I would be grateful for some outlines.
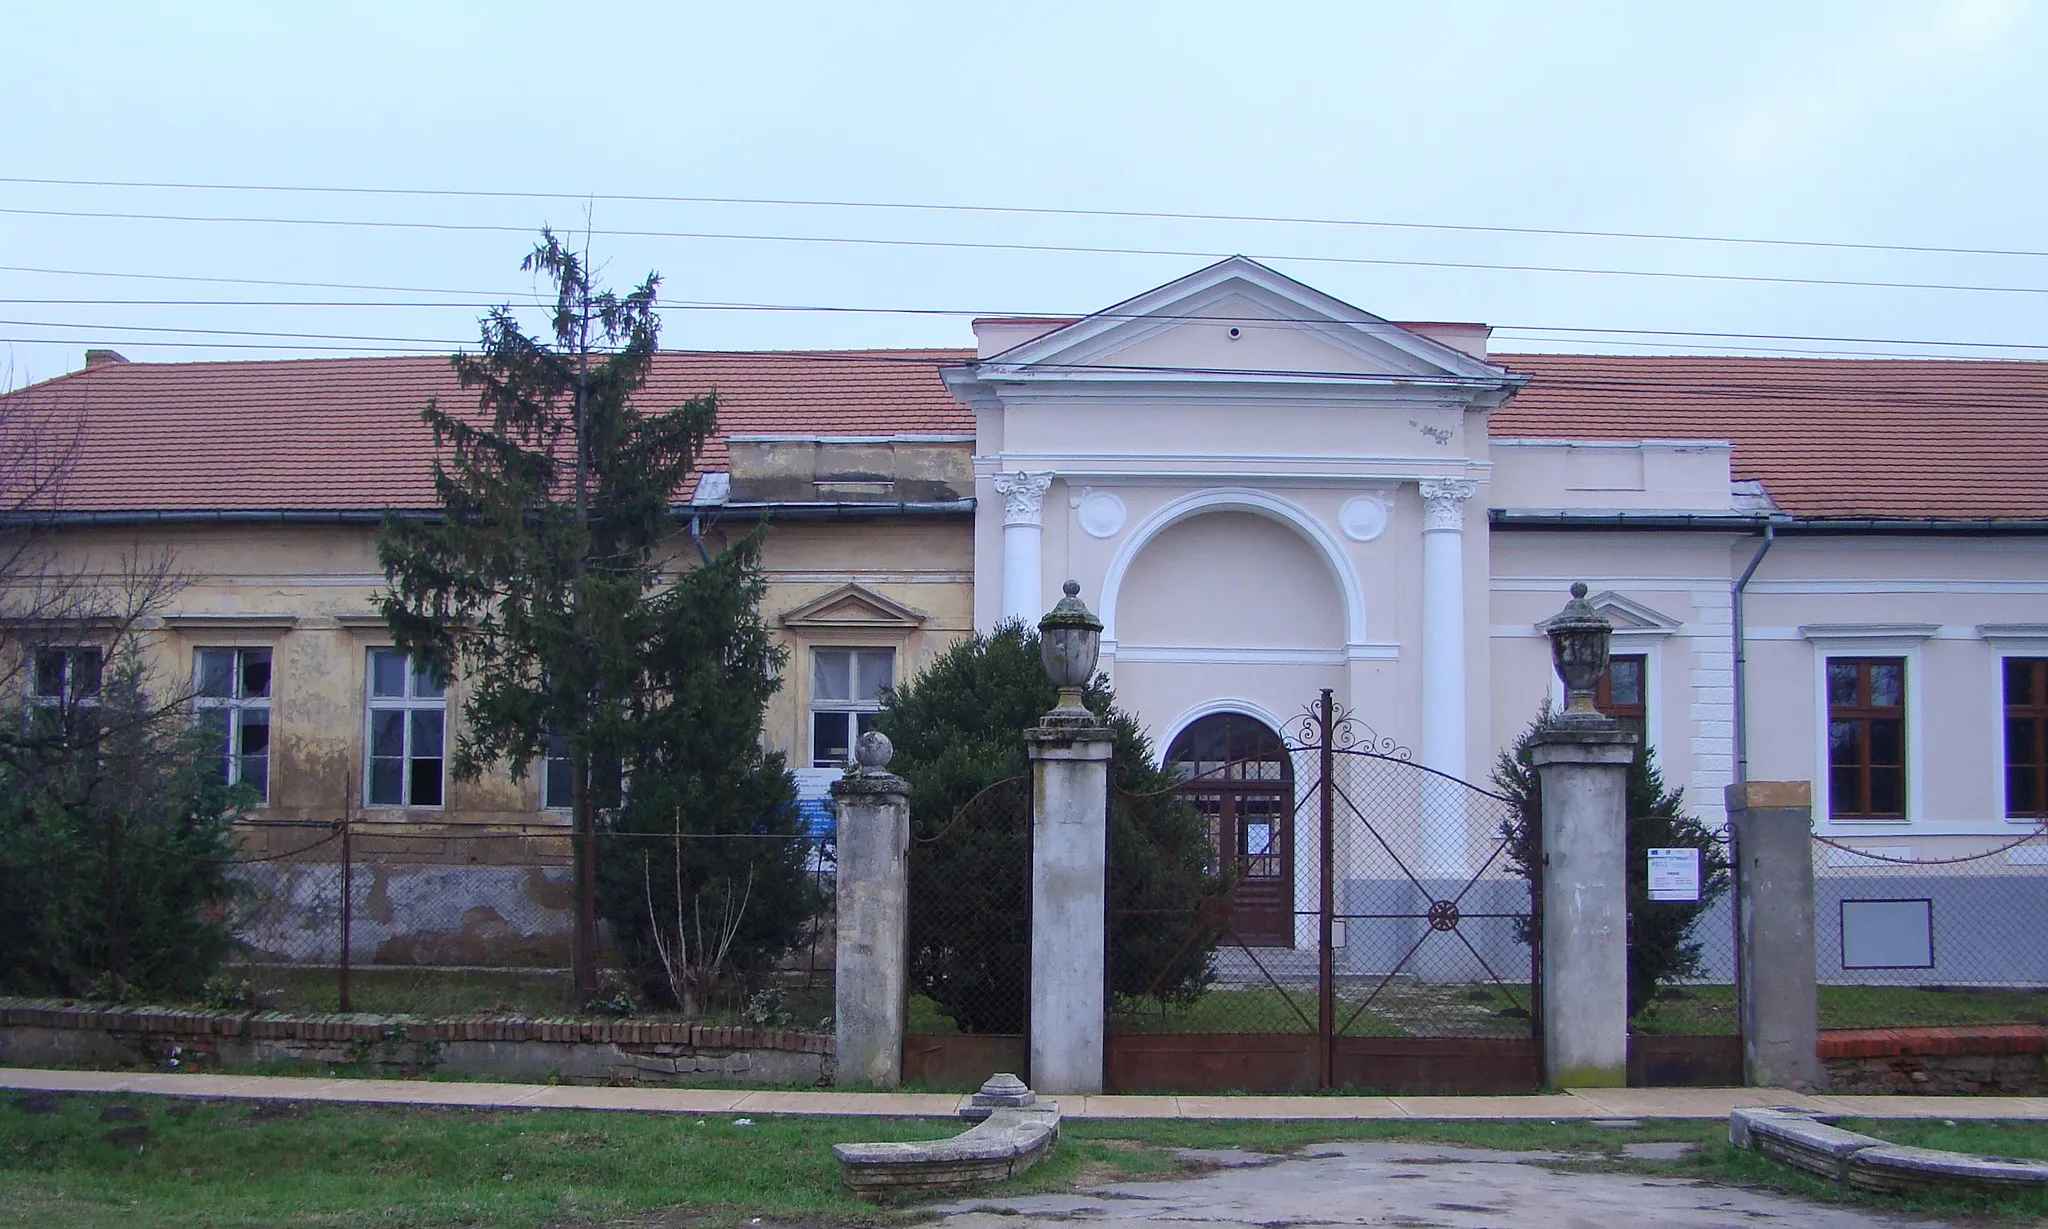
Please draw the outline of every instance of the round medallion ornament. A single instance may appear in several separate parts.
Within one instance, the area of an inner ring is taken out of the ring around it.
[[[1388,508],[1384,494],[1374,493],[1354,497],[1342,506],[1339,513],[1339,524],[1346,535],[1355,541],[1366,542],[1374,540],[1384,532],[1388,522]]]
[[[1113,536],[1123,528],[1127,515],[1124,503],[1114,494],[1099,491],[1087,493],[1080,501],[1077,508],[1077,520],[1083,531],[1098,539],[1106,539]]]
[[[1430,905],[1427,914],[1428,922],[1432,930],[1443,932],[1456,930],[1461,919],[1459,908],[1455,901],[1445,900],[1437,900]]]

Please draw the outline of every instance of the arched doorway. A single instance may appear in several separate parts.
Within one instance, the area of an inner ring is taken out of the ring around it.
[[[1277,733],[1257,719],[1240,713],[1217,713],[1196,720],[1175,738],[1166,757],[1167,768],[1181,779],[1180,793],[1205,816],[1210,833],[1211,871],[1233,875],[1230,941],[1249,946],[1292,946],[1294,941],[1294,791],[1291,759]]]

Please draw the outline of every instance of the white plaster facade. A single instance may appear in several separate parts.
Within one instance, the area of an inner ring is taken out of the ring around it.
[[[1105,622],[1102,662],[1124,704],[1149,725],[1161,754],[1194,719],[1231,710],[1280,726],[1326,687],[1356,716],[1447,774],[1479,780],[1556,687],[1539,623],[1559,609],[1573,580],[1587,581],[1618,625],[1615,651],[1646,658],[1646,730],[1671,781],[1711,820],[1737,771],[1736,586],[1772,537],[1745,590],[1748,778],[1814,780],[1820,832],[1908,841],[1922,857],[2034,824],[2005,817],[1999,663],[2007,656],[2048,656],[2048,541],[2038,532],[1999,536],[1812,528],[1774,511],[1767,490],[1734,479],[1725,439],[1497,439],[1489,419],[1525,379],[1487,361],[1483,327],[1393,324],[1236,257],[1078,321],[977,321],[978,360],[943,372],[950,390],[976,413],[975,625],[1037,616],[1071,577]],[[1906,659],[1907,801],[1902,821],[1828,821],[1824,669],[1829,656],[1881,654]]]

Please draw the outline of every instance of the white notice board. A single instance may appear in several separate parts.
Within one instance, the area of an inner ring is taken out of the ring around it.
[[[1650,901],[1697,902],[1700,896],[1700,850],[1695,847],[1653,848],[1648,850],[1648,893]]]

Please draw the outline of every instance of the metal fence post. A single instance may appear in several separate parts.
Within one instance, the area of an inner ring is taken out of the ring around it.
[[[351,973],[352,874],[352,827],[346,804],[341,821],[341,852],[342,864],[340,926],[339,1007],[342,1012],[352,1012]]]
[[[1318,714],[1320,783],[1319,788],[1319,846],[1320,876],[1318,988],[1319,1087],[1326,1090],[1335,1087],[1334,1054],[1334,972],[1333,967],[1334,865],[1333,700],[1332,689],[1321,689]]]

